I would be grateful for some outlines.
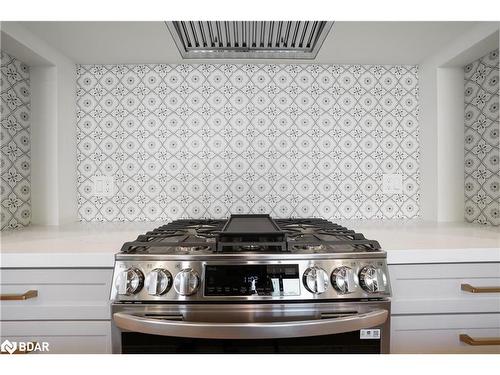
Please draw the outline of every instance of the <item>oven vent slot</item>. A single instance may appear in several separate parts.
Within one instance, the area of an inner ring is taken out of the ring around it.
[[[275,58],[288,59],[314,59],[334,22],[324,21],[167,21],[166,24],[183,58],[245,58],[249,59],[256,58],[271,59]]]

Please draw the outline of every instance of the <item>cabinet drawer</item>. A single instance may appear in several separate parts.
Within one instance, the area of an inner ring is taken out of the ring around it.
[[[48,343],[49,353],[56,354],[101,354],[111,353],[111,330],[109,321],[7,321],[0,322],[1,332],[0,340],[2,342],[7,339],[12,342],[30,342],[42,344],[44,342]],[[30,354],[39,353],[35,351]]]
[[[488,345],[474,346],[461,342],[459,338],[460,334],[466,334],[473,338],[479,338],[500,339],[500,314],[446,314],[442,315],[422,315],[392,316],[391,321],[391,353],[477,353],[500,353],[500,345]]]
[[[101,319],[110,319],[109,302],[110,285],[112,277],[112,269],[1,269],[0,291],[1,295],[19,295],[31,290],[37,291],[37,295],[32,298],[21,300],[4,300],[0,302],[1,320],[63,320],[80,319],[84,320]]]
[[[461,290],[461,284],[469,284],[476,287],[500,287],[500,263],[466,263],[462,264],[440,264],[396,265],[389,266],[393,297],[392,302],[392,314],[439,313],[463,313],[486,312],[500,312],[500,293],[473,293]]]

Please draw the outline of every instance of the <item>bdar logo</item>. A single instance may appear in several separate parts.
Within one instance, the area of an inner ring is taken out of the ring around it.
[[[9,340],[5,340],[0,346],[1,353],[6,353],[13,354],[19,352],[19,353],[42,352],[48,352],[50,351],[48,342],[10,342]]]
[[[1,352],[9,352],[7,353],[12,354],[16,351],[17,347],[17,343],[15,342],[10,342],[9,340],[5,340],[1,345],[0,348]]]

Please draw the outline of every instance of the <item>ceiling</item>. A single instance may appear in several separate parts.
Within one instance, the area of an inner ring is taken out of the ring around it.
[[[138,22],[130,22],[19,22],[26,28],[44,40],[77,63],[162,63],[197,62],[201,60],[182,60],[171,36],[163,21]],[[478,22],[356,22],[341,21],[335,23],[314,62],[319,63],[372,64],[417,64],[463,33],[476,26]],[[272,60],[276,62],[282,62],[285,60]],[[244,60],[230,60],[240,62]],[[221,60],[210,60],[214,62]]]

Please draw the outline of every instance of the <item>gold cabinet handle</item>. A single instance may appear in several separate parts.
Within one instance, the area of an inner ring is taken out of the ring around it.
[[[476,287],[469,284],[461,284],[461,290],[464,291],[472,293],[500,293],[500,286],[498,287],[493,286],[481,287]]]
[[[0,300],[25,300],[33,298],[36,298],[38,295],[38,290],[29,290],[22,294],[1,294],[0,296]]]
[[[485,337],[477,338],[473,338],[466,334],[460,334],[459,336],[459,340],[464,343],[473,346],[497,345],[500,345],[500,337],[493,337],[489,338]]]

